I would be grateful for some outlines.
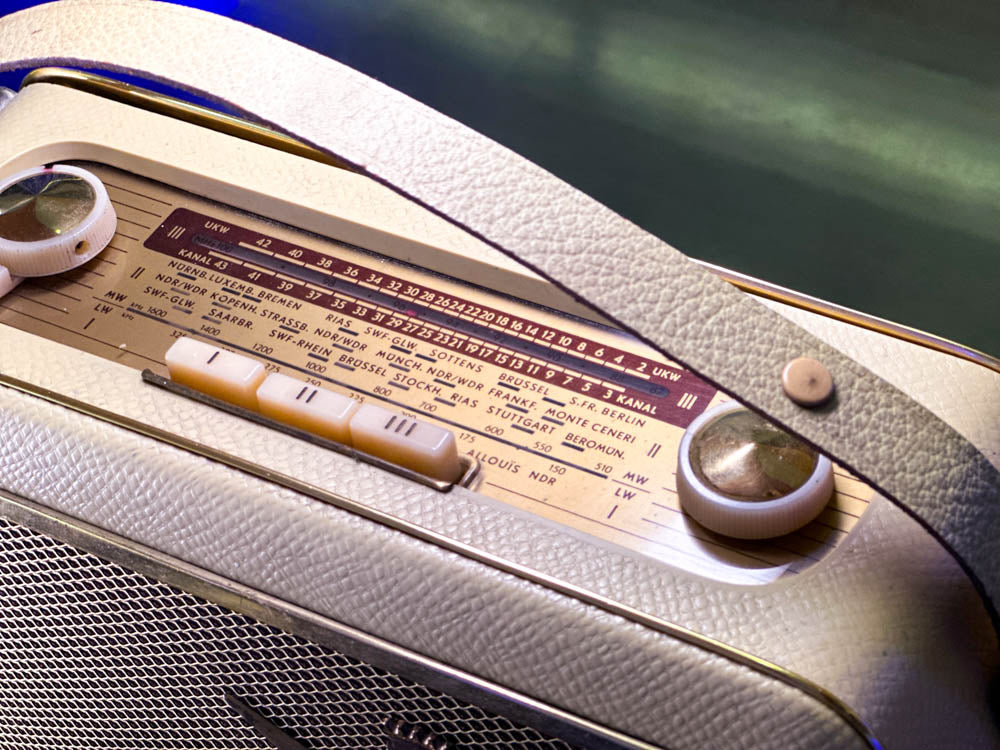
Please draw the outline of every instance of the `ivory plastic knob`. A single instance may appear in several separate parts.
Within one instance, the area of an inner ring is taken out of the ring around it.
[[[45,276],[73,269],[91,260],[109,244],[116,230],[117,218],[105,187],[94,174],[76,167],[58,164],[50,167],[35,167],[0,179],[0,265],[6,267],[13,276]]]
[[[832,463],[796,438],[736,402],[728,402],[710,409],[691,423],[681,441],[678,456],[677,489],[683,510],[708,529],[727,536],[745,539],[765,539],[790,533],[812,521],[825,507],[833,492]]]

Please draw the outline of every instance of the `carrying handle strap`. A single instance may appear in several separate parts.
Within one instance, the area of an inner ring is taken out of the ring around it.
[[[507,254],[672,359],[797,435],[862,478],[924,526],[954,555],[982,596],[995,626],[1000,625],[1000,472],[974,446],[936,416],[835,349],[711,275],[660,240],[518,155],[414,100],[332,60],[256,28],[193,9],[143,0],[62,0],[0,18],[0,70],[60,64],[120,71],[167,83],[215,100],[337,157]],[[796,406],[782,392],[779,375],[787,362],[799,356],[812,356],[828,366],[838,390],[826,407],[810,410]]]

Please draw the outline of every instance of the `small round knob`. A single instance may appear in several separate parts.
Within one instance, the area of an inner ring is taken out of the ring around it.
[[[64,165],[55,165],[50,167],[37,167],[14,174],[0,181],[0,266],[6,266],[14,276],[44,276],[69,270],[88,262],[106,247],[116,231],[117,219],[105,188],[96,176],[80,168]]]
[[[743,539],[764,539],[790,533],[810,522],[822,511],[833,492],[833,475],[830,461],[784,431],[736,402],[728,402],[708,410],[690,425],[681,441],[678,459],[677,488],[682,508],[703,526],[720,534]]]
[[[789,362],[782,371],[782,386],[785,393],[792,401],[801,406],[808,407],[820,406],[830,399],[833,394],[834,386],[831,374],[821,362],[813,358],[799,357]]]

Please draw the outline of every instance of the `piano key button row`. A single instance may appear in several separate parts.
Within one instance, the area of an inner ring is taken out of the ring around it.
[[[457,481],[462,474],[454,433],[449,430],[373,404],[362,404],[355,399],[325,388],[314,386],[280,373],[266,374],[264,366],[252,359],[185,336],[177,340],[167,352],[165,359],[172,380],[218,399],[259,413],[271,419],[347,446],[435,479],[450,482]]]

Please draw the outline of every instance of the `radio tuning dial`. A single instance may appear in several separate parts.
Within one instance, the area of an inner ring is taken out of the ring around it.
[[[0,266],[6,267],[13,277],[50,275],[73,269],[91,260],[107,246],[116,230],[117,219],[104,185],[96,176],[80,168],[58,164],[52,166],[31,168],[0,180]]]
[[[682,508],[704,527],[723,535],[745,539],[764,539],[791,533],[813,520],[828,503],[834,488],[831,462],[797,439],[736,402],[727,402],[708,410],[690,425],[681,441],[678,458],[677,489]]]

